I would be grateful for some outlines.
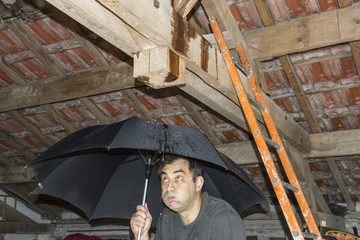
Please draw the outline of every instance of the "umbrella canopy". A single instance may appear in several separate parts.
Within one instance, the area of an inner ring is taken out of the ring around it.
[[[218,152],[206,136],[194,128],[188,127],[161,124],[156,122],[143,119],[139,117],[130,117],[132,118],[109,125],[99,125],[85,128],[74,133],[66,137],[55,144],[34,160],[36,162],[67,154],[85,150],[98,149],[105,149],[109,150],[116,149],[126,149],[145,150],[165,153],[169,153],[205,161],[216,164],[220,166],[225,167],[220,158]]]
[[[153,224],[155,225],[158,216],[164,206],[161,199],[161,188],[160,179],[157,174],[162,154],[174,154],[192,158],[201,162],[204,169],[205,190],[211,195],[226,200],[240,213],[253,205],[267,202],[259,190],[239,167],[232,161],[224,155],[218,152],[204,135],[195,129],[184,127],[168,126],[137,118],[131,118],[117,124],[87,128],[70,135],[62,140],[29,164],[35,169],[36,175],[33,193],[49,195],[67,201],[81,210],[90,220],[101,218],[113,218],[130,219],[143,196],[145,178],[149,176],[147,188],[147,202],[154,219]],[[145,130],[144,123],[152,126],[152,135],[144,132],[142,137],[135,131]],[[108,130],[110,126],[115,126],[121,133]],[[127,125],[134,129],[134,133],[128,129],[122,129]],[[209,153],[211,162],[206,160],[205,152]],[[153,129],[162,129],[163,133],[157,132]],[[140,126],[132,124],[139,121]],[[104,143],[98,139],[102,139],[109,142]],[[130,146],[129,141],[136,146]],[[144,174],[148,169],[150,174]],[[147,163],[151,162],[151,169]],[[111,139],[106,134],[112,135]],[[185,136],[188,132],[191,136]],[[195,151],[198,146],[199,152]],[[141,147],[143,143],[146,147]],[[127,146],[123,148],[118,146]],[[207,151],[204,146],[208,147]],[[157,154],[160,150],[161,154]]]

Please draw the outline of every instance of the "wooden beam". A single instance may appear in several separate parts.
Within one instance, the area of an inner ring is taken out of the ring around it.
[[[11,116],[11,117],[26,129],[35,137],[41,141],[44,145],[48,147],[53,145],[54,143],[54,141],[52,140],[45,134],[36,126],[19,113],[19,111],[11,111],[6,113]]]
[[[204,118],[198,110],[195,104],[186,98],[180,95],[176,95],[185,108],[190,115],[199,126],[200,128],[209,139],[214,145],[219,144],[221,144],[221,142],[211,128]]]
[[[221,56],[216,49],[209,44],[203,37],[171,7],[171,2],[164,0],[159,0],[156,6],[151,2],[137,0],[129,2],[127,1],[118,1],[98,0],[108,9],[110,9],[125,22],[159,46],[166,46],[182,57],[186,62],[186,67],[197,74],[210,85],[217,88],[219,91],[237,101],[235,94],[232,89],[232,85],[226,70],[225,65]]]
[[[12,166],[16,165],[16,163],[8,158],[3,152],[1,153],[0,154],[0,164],[3,166]],[[1,135],[1,131],[0,133]]]
[[[14,70],[10,67],[5,64],[2,57],[0,59],[0,65],[1,71],[5,73],[8,77],[10,77],[12,81],[13,81],[17,84],[21,84],[25,83],[25,80]]]
[[[30,83],[18,86],[0,89],[0,112],[6,111],[39,105],[61,101],[92,95],[115,91],[119,90],[143,85],[142,83],[135,80],[132,75],[132,67],[125,63],[122,63],[105,67],[101,67],[74,74],[56,78],[44,80],[34,83]]]
[[[284,69],[284,71],[292,87],[296,97],[304,114],[307,121],[308,122],[313,133],[317,133],[321,132],[320,126],[319,125],[316,119],[311,106],[298,76],[292,63],[288,55],[284,56],[280,56],[279,59]]]
[[[24,26],[24,22],[20,20],[15,20],[8,24],[10,25],[9,26],[10,30],[16,34],[16,35],[39,59],[51,72],[57,76],[61,76],[67,73],[65,71],[53,58],[52,59],[49,55],[35,38],[35,37],[26,30]]]
[[[189,12],[190,12],[197,2],[199,0],[174,0],[173,3],[173,7],[182,17],[186,17]]]
[[[107,66],[109,65],[107,61],[104,57],[99,51],[96,47],[81,30],[77,22],[75,21],[70,17],[66,15],[62,12],[55,8],[53,8],[53,17],[66,26],[75,38],[81,45],[84,50],[95,62],[98,66]]]
[[[186,85],[178,88],[190,95],[225,117],[243,129],[248,130],[249,129],[243,113],[241,109],[238,105],[231,101],[226,96],[217,93],[219,92],[205,83],[196,75],[188,71],[186,79]],[[264,98],[269,109],[274,111],[272,113],[273,121],[277,123],[279,134],[287,139],[293,144],[297,146],[305,152],[309,151],[310,147],[310,143],[307,137],[307,132],[302,128],[292,119],[286,116],[279,108],[279,107],[264,96]],[[264,127],[261,123],[260,126]]]
[[[110,124],[111,122],[111,120],[109,116],[108,116],[98,108],[96,104],[88,98],[81,98],[79,99],[82,104],[95,116],[95,118],[99,120],[101,124]]]
[[[154,88],[161,88],[185,84],[185,80],[186,66],[184,59],[176,53],[167,47],[157,47],[152,49],[141,51],[134,55],[134,69],[133,76],[148,85]]]
[[[65,119],[63,115],[59,114],[54,107],[50,104],[46,104],[41,106],[50,116],[54,118],[54,120],[58,122],[68,133],[72,133],[76,131],[76,128],[69,122]]]
[[[263,23],[266,27],[275,25],[274,21],[272,17],[271,13],[266,4],[266,1],[264,0],[254,0],[254,3],[257,9]]]
[[[310,59],[306,59],[293,63],[294,68],[295,67],[307,65],[315,63],[319,63],[325,61],[335,60],[339,60],[340,58],[353,57],[353,54],[350,52],[346,52],[344,53],[340,53],[336,55],[331,55],[316,57]],[[266,73],[270,72],[283,70],[283,67],[281,66],[276,66],[274,67],[263,69],[263,72]]]
[[[331,132],[323,133],[310,134],[310,141],[312,149],[309,153],[304,154],[305,157],[332,157],[354,155],[360,155],[360,129],[355,130],[348,130]]]
[[[352,54],[355,62],[356,68],[358,73],[360,73],[360,41],[356,41],[354,42],[350,42],[350,46],[352,51]]]
[[[264,76],[261,71],[260,67],[257,62],[255,62],[252,56],[249,51],[248,46],[243,37],[233,17],[228,5],[227,5],[225,0],[202,0],[202,4],[209,17],[215,16],[217,20],[224,24],[224,28],[221,28],[222,31],[228,30],[235,45],[241,44],[245,52],[254,75],[260,87],[264,92],[268,92]],[[236,58],[239,54],[235,54]]]
[[[360,6],[355,5],[351,7],[325,12],[321,14],[292,21],[263,29],[252,31],[244,35],[245,42],[247,42],[253,57],[260,60],[271,59],[277,56],[283,55],[296,52],[303,52],[311,49],[328,46],[360,39],[359,23],[356,19],[360,12]]]
[[[155,121],[155,119],[152,114],[137,97],[134,92],[130,89],[126,89],[121,92],[126,100],[133,106],[140,115],[142,117],[149,120]]]
[[[13,167],[0,168],[0,184],[19,183],[30,183],[34,182],[35,173],[33,169],[31,168],[27,168],[24,166],[11,166]]]
[[[323,196],[318,187],[311,174],[309,165],[306,159],[304,158],[302,153],[293,145],[288,143],[289,142],[284,141],[284,145],[296,175],[300,183],[302,189],[307,199],[309,206],[313,213],[322,212],[326,213],[331,214],[331,211],[328,206]]]
[[[314,49],[353,41],[360,40],[360,32],[359,23],[356,18],[360,13],[360,5],[352,5],[351,7],[323,12],[323,13],[298,19],[288,22],[281,23],[273,26],[246,32],[242,34],[249,49],[250,55],[256,60],[260,61],[272,59],[276,57],[297,52],[302,52]],[[206,37],[212,44],[216,43],[212,33]],[[226,40],[231,42],[230,45],[234,46],[232,39],[227,36]]]
[[[37,234],[42,233],[51,234],[54,229],[55,229],[55,225],[53,224],[43,224],[35,223],[15,222],[0,222],[0,228],[2,233],[5,233],[10,234],[8,233],[17,234]]]
[[[163,0],[159,1],[159,8],[153,5],[153,2],[133,1],[112,1],[100,0],[101,4],[106,4],[106,9],[110,9],[129,25],[135,28],[136,31],[140,32],[160,46],[167,46],[182,56],[186,59],[187,68],[194,72],[199,76],[198,81],[205,81],[207,86],[211,86],[214,90],[212,91],[213,95],[206,95],[205,102],[214,102],[209,98],[214,98],[214,96],[223,94],[238,104],[237,100],[230,81],[223,61],[221,55],[198,34],[194,30],[175,10],[171,9],[170,2]],[[102,22],[101,19],[105,18],[109,10],[104,11],[105,8],[98,5],[88,4],[90,1],[83,2],[83,0],[69,1],[50,0],[51,3],[65,11],[75,11],[74,15],[78,18],[83,18],[81,22],[87,27],[92,30],[101,26],[103,38],[111,42],[111,38],[107,39],[109,34],[115,34],[117,38],[122,39],[122,31],[115,31],[112,27],[117,24],[106,21]],[[301,148],[305,149],[308,147],[307,132],[303,129],[294,121],[289,119],[283,111],[269,98],[267,98],[267,106],[273,111],[274,121],[279,123],[279,132],[290,139]],[[90,5],[94,7],[90,12],[96,11],[96,16],[102,13],[105,16],[100,16],[94,26],[88,23],[94,22],[96,18],[92,16],[91,21],[88,19],[90,14],[86,13],[87,16],[83,16],[83,13],[77,15],[77,11],[83,12],[83,5],[86,5],[85,9]],[[232,117],[237,124],[247,127],[242,113],[237,105],[239,115],[240,119]],[[194,89],[193,84],[198,84],[190,80],[189,89]],[[201,98],[205,96],[199,90],[193,91],[194,94],[199,93]],[[144,43],[142,49],[150,49]],[[221,108],[218,103],[216,108]],[[257,116],[261,116],[257,110]],[[159,24],[163,27],[158,28]]]
[[[198,75],[201,79],[214,88],[224,94],[238,104],[238,100],[234,92],[225,64],[217,50],[209,45],[206,40],[194,31],[191,26],[172,9],[169,2],[164,0],[160,2],[159,8],[153,6],[152,2],[144,2],[139,0],[130,2],[126,1],[122,1],[98,0],[105,6],[116,14],[138,31],[145,35],[155,43],[159,45],[166,45],[180,55],[186,60],[187,68]],[[287,118],[283,111],[269,98],[264,97],[269,109],[276,110],[273,112],[274,122],[279,123],[282,128],[281,118]],[[306,138],[307,132],[294,122],[292,126],[296,133],[289,131],[282,131],[287,136],[291,135],[297,139],[301,134],[301,138]],[[307,142],[302,139],[302,143],[297,145],[301,147],[306,147]],[[255,112],[260,120],[263,120],[258,110]],[[238,116],[242,116],[242,122],[245,118],[241,111]],[[249,83],[245,89],[250,93]],[[214,98],[218,93],[211,95],[207,95]],[[242,74],[240,74],[242,78],[247,78]],[[159,24],[163,27],[158,29]],[[241,125],[247,125],[245,122]],[[188,78],[186,83],[188,86]]]
[[[51,4],[74,19],[78,22],[87,27],[91,26],[91,30],[108,41],[112,44],[120,49],[130,56],[139,51],[147,49],[154,48],[156,45],[140,34],[131,28],[109,10],[101,6],[97,1],[79,0],[74,1],[70,0],[46,0]],[[121,34],[121,39],[117,36]]]
[[[344,197],[345,201],[347,203],[349,211],[355,211],[355,203],[354,203],[348,190],[347,189],[342,176],[333,158],[326,158],[326,161],[333,175],[343,197]]]
[[[340,90],[345,90],[347,89],[360,87],[360,83],[359,82],[355,82],[350,84],[342,85],[339,83],[335,84],[335,86],[331,87],[322,87],[315,89],[311,89],[305,92],[307,94],[311,94],[324,92],[328,92]],[[287,93],[281,95],[273,96],[272,99],[277,100],[275,99],[280,99],[292,97],[296,97],[294,93]],[[351,111],[355,113],[357,112],[355,111]],[[332,116],[330,115],[329,115],[327,116]],[[289,87],[288,89],[290,89]]]
[[[22,145],[17,142],[11,137],[5,133],[1,131],[0,132],[0,139],[4,140],[6,142],[16,149],[20,154],[22,154],[30,161],[34,159],[35,159],[36,155],[29,150],[27,149]]]
[[[262,160],[255,143],[251,141],[247,142],[235,143],[223,144],[215,145],[218,151],[224,154],[234,161],[236,163],[239,165],[258,164],[262,164]],[[272,156],[275,162],[276,158],[277,159],[276,155],[275,155],[271,153]]]

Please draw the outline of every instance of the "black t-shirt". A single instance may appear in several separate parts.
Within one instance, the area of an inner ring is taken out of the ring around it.
[[[217,240],[221,239],[232,240],[245,240],[246,236],[244,223],[239,215],[230,204],[221,199],[216,198],[209,196],[205,191],[202,201],[200,212],[197,218],[191,223],[187,225],[183,224],[178,214],[165,207],[157,222],[157,226],[155,240]]]

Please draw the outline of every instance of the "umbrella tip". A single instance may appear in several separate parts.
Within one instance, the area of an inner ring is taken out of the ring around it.
[[[24,169],[27,169],[28,168],[28,164],[27,163],[24,167]]]

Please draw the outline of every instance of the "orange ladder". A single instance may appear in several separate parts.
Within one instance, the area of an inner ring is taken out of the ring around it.
[[[240,44],[236,46],[242,64],[241,68],[248,77],[255,98],[247,94],[243,86],[232,58],[221,31],[214,17],[210,19],[210,24],[225,62],[239,100],[263,161],[280,205],[294,240],[309,238],[321,240],[321,236],[312,214],[300,186],[276,128],[269,112],[254,75],[252,72],[243,48]],[[310,233],[302,232],[288,198],[285,189],[286,188],[294,192],[297,201],[309,229]],[[275,167],[274,162],[271,156],[267,144],[276,149],[288,179],[289,183],[284,182],[280,180],[279,175]],[[265,123],[272,139],[268,139],[262,134],[251,106],[250,102],[261,111]]]

